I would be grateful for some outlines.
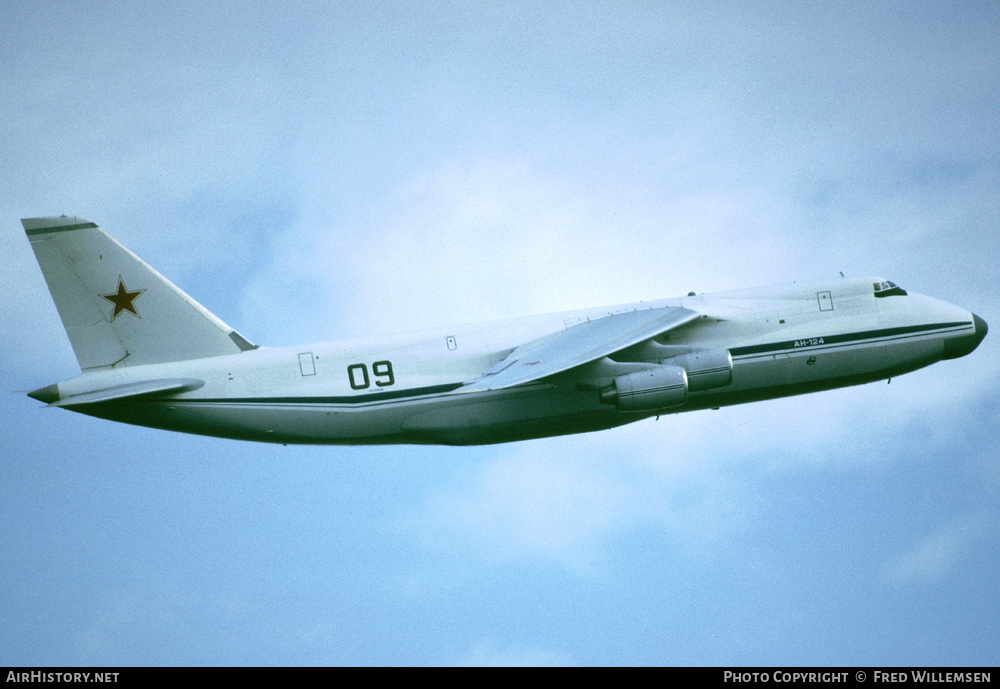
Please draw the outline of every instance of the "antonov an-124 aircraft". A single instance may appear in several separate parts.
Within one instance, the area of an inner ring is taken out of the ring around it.
[[[290,444],[488,444],[607,429],[657,415],[733,405],[883,380],[974,351],[987,333],[987,324],[973,313],[936,299],[915,294],[880,277],[846,278],[684,297],[425,331],[391,337],[274,348],[259,347],[219,319],[94,224],[81,218],[61,216],[22,220],[82,371],[77,377],[33,391],[30,396],[49,405],[115,421],[204,435]]]

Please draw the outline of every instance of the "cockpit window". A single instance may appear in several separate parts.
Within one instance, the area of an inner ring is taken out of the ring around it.
[[[873,284],[874,290],[874,296],[878,298],[893,296],[906,296],[907,292],[893,283],[888,281],[878,282]]]

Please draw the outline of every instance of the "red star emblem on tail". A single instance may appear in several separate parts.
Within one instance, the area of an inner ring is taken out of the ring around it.
[[[100,296],[114,304],[114,309],[111,320],[115,320],[123,311],[128,311],[137,317],[140,317],[134,305],[134,300],[146,290],[141,290],[129,291],[124,282],[120,275],[117,292]]]

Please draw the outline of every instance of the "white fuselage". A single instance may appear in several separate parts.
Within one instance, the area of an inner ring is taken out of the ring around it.
[[[483,444],[610,428],[654,415],[717,407],[880,380],[972,351],[985,334],[985,325],[970,312],[938,300],[915,294],[875,297],[872,278],[842,279],[706,295],[447,328],[385,338],[330,342],[297,347],[260,348],[231,355],[168,363],[90,370],[58,387],[62,398],[92,390],[156,379],[198,379],[205,385],[167,398],[151,396],[70,407],[77,411],[124,422],[209,435],[271,442],[331,444],[407,443]],[[462,385],[477,378],[522,344],[608,314],[673,305],[697,312],[702,317],[670,332],[659,343],[728,351],[732,361],[731,383],[688,395],[684,404],[656,410],[624,411],[603,402],[594,388],[573,383],[572,373],[501,390],[469,391]]]

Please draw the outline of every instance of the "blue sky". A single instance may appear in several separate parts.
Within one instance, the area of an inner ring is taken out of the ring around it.
[[[481,448],[290,448],[176,435],[45,409],[21,393],[77,374],[74,358],[18,219],[66,212],[95,221],[254,342],[279,345],[847,274],[881,274],[905,287],[964,306],[996,324],[1000,212],[1000,11],[995,3],[559,3],[170,3],[163,8],[110,2],[16,2],[0,6],[0,252],[0,369],[5,439],[0,442],[0,663],[13,665],[274,664],[883,664],[996,664],[998,631],[1000,368],[993,336],[972,355],[881,384],[644,422],[607,432]]]

